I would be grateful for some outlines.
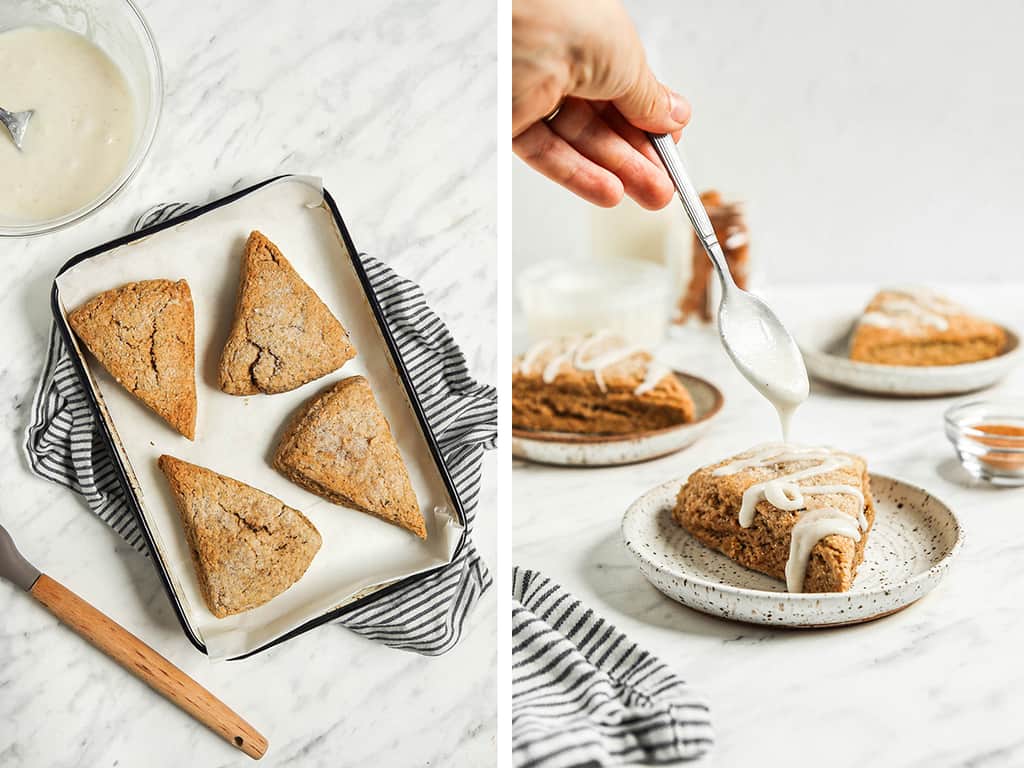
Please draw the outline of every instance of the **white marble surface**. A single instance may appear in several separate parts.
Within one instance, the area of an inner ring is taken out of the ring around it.
[[[166,110],[153,152],[128,191],[92,218],[66,231],[27,241],[0,241],[0,261],[5,273],[0,299],[5,354],[0,370],[0,486],[4,494],[0,518],[34,562],[122,623],[210,688],[266,734],[272,745],[262,764],[316,766],[479,766],[493,764],[495,733],[495,596],[492,590],[472,617],[461,645],[443,658],[428,659],[380,647],[334,626],[323,627],[246,662],[210,663],[183,636],[150,563],[128,549],[68,491],[30,476],[19,450],[49,324],[48,291],[54,272],[72,254],[124,232],[143,208],[164,200],[205,201],[279,172],[320,174],[342,209],[357,245],[420,282],[463,346],[475,375],[494,381],[495,227],[495,10],[493,4],[406,0],[380,3],[272,2],[233,4],[142,1],[160,46],[167,76]],[[0,582],[0,766],[223,766],[249,763],[241,756],[81,641],[29,598]],[[495,460],[491,455],[486,462],[476,537],[486,561],[495,563]]]
[[[694,468],[779,435],[775,413],[732,368],[712,331],[688,334],[665,352],[678,366],[712,379],[725,391],[726,403],[716,428],[690,449],[656,461],[610,469],[566,469],[514,463],[513,562],[544,571],[667,662],[710,697],[718,739],[715,765],[864,766],[1015,766],[1024,764],[1019,718],[1024,708],[1024,670],[1020,649],[1024,626],[1020,595],[1021,548],[1024,543],[1024,489],[998,489],[974,482],[961,470],[942,431],[942,413],[957,398],[891,399],[863,396],[816,384],[794,423],[794,440],[833,444],[866,456],[872,469],[921,485],[949,503],[966,527],[966,545],[946,580],[930,595],[899,614],[865,625],[826,631],[787,631],[729,622],[694,612],[669,600],[643,579],[620,540],[619,524],[626,506],[644,491],[674,477],[685,478]],[[856,311],[869,295],[869,286],[813,286],[769,291],[768,297],[792,325],[809,312],[809,304]],[[1020,284],[944,286],[948,293],[1016,327],[1024,326]],[[1024,393],[1023,367],[989,393]]]

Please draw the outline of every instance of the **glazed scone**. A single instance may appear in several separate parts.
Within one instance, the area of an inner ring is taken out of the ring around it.
[[[274,466],[291,481],[335,503],[361,510],[407,530],[424,540],[427,536],[426,526],[405,465],[386,418],[380,409],[367,380],[361,376],[353,376],[342,380],[306,403],[289,424],[274,457]]]
[[[995,357],[1002,352],[1006,344],[1006,333],[1000,326],[971,314],[960,306],[925,289],[891,289],[881,291],[873,297],[857,324],[850,342],[850,358],[857,361],[898,366],[938,366],[962,364]]]
[[[694,472],[679,491],[672,516],[697,540],[749,568],[786,581],[790,592],[841,592],[851,589],[875,516],[865,460],[857,456],[825,448],[811,448],[786,444],[766,444]]]
[[[69,325],[90,351],[115,380],[187,438],[194,439],[197,407],[195,376],[195,342],[193,301],[187,282],[157,279],[130,283],[100,294],[68,314]]]
[[[695,420],[695,407],[688,391],[670,370],[654,361],[649,351],[628,345],[620,336],[602,331],[588,336],[548,340],[540,343],[514,361],[512,381],[512,424],[516,429],[589,434],[624,434],[673,426]]]
[[[321,545],[321,535],[303,514],[270,495],[236,480],[164,454],[157,463],[169,482],[179,512],[204,600],[213,615],[222,618],[263,605],[289,588],[303,576]]]
[[[234,322],[221,357],[219,372],[220,390],[233,395],[273,394],[289,391],[338,369],[357,354],[346,330],[317,295],[302,279],[276,246],[258,231],[253,231],[248,238],[243,256]]]

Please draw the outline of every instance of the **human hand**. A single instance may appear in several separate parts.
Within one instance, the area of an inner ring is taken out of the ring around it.
[[[690,118],[689,102],[659,82],[650,71],[640,39],[619,0],[513,0],[512,71],[512,117],[513,151],[531,167],[590,202],[607,208],[617,205],[626,193],[645,208],[660,209],[671,201],[674,189],[645,132],[679,134]],[[555,117],[543,119],[557,109]]]

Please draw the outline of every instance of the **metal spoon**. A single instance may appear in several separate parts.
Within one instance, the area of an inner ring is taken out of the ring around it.
[[[19,112],[11,112],[0,107],[0,121],[7,129],[16,148],[21,151],[25,133],[29,120],[34,114],[34,110],[30,110]]]
[[[751,384],[774,405],[779,414],[784,440],[788,438],[789,420],[796,407],[806,399],[809,391],[808,377],[802,356],[793,338],[772,310],[764,301],[736,285],[705,208],[682,163],[678,150],[671,136],[648,134],[678,193],[681,202],[720,280],[722,293],[718,314],[719,334],[724,347],[738,369]]]
[[[231,745],[255,759],[262,757],[268,746],[267,740],[241,717],[184,672],[128,631],[52,578],[41,573],[20,554],[6,529],[0,524],[0,579],[7,580],[36,599],[63,623],[174,704],[219,735]]]

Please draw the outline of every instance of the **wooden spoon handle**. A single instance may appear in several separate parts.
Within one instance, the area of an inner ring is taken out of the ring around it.
[[[241,717],[185,673],[134,635],[55,580],[44,574],[37,579],[30,593],[61,621],[174,704],[218,734],[229,743],[254,759],[262,757],[268,746],[267,740]]]

